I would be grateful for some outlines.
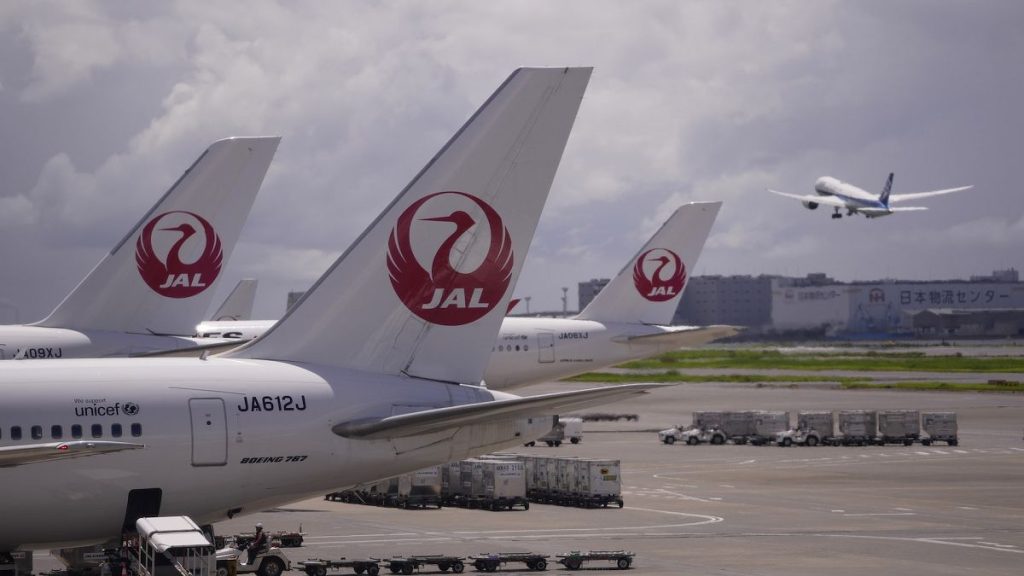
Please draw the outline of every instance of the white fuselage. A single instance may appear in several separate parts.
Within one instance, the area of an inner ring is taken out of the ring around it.
[[[815,183],[815,192],[821,196],[833,196],[843,201],[846,205],[847,210],[851,213],[861,212],[870,217],[876,217],[891,214],[891,212],[885,204],[880,201],[879,196],[866,191],[858,187],[832,177],[826,176],[818,179]]]
[[[518,444],[518,433],[540,436],[550,428],[551,420],[508,420],[395,440],[351,440],[332,433],[332,426],[342,422],[507,397],[481,388],[264,360],[161,358],[132,360],[74,360],[0,363],[0,380],[4,387],[4,401],[0,406],[0,446],[96,438],[145,444],[141,449],[8,467],[0,471],[0,489],[4,495],[4,517],[10,521],[0,523],[0,549],[65,547],[98,542],[119,536],[131,490],[159,489],[159,515],[188,515],[202,525],[324,492]],[[20,427],[22,440],[12,440],[12,427]],[[121,437],[113,434],[115,423],[121,426]]]
[[[140,334],[98,330],[79,330],[21,325],[0,325],[0,360],[19,359],[47,359],[94,358],[128,356],[151,352],[189,348],[201,344],[211,344],[212,340],[198,340],[188,337]]]
[[[622,362],[647,357],[678,348],[680,344],[656,339],[627,341],[631,337],[671,333],[682,328],[630,323],[606,323],[568,318],[541,318],[507,317],[503,321],[485,375],[486,386],[493,390],[502,390],[569,377]],[[204,322],[197,327],[198,335],[246,340],[254,339],[273,326],[274,321],[242,321],[238,322]]]

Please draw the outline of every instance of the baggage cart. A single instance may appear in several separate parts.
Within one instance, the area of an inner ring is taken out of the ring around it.
[[[549,557],[550,556],[528,552],[523,553],[491,553],[472,555],[467,558],[477,571],[486,572],[493,572],[498,570],[503,564],[514,563],[523,563],[529,570],[540,571],[546,570]]]
[[[920,413],[915,410],[887,410],[878,412],[878,432],[880,444],[901,444],[909,446],[920,439]]]
[[[379,573],[379,560],[374,558],[358,559],[347,559],[343,557],[338,560],[316,559],[309,559],[295,564],[309,576],[325,576],[330,572],[339,571],[343,569],[348,569],[357,575],[366,574],[369,576],[377,576]]]
[[[568,570],[579,570],[585,562],[598,561],[606,561],[611,563],[619,569],[629,569],[635,559],[635,554],[628,551],[619,550],[617,551],[594,551],[586,552],[574,551],[564,554],[560,554],[556,555],[557,561],[565,566]]]
[[[423,566],[431,565],[435,566],[442,572],[450,571],[457,573],[463,572],[465,568],[465,558],[457,556],[443,555],[411,555],[407,556],[394,557],[380,561],[386,564],[389,570],[392,574],[399,574],[408,575],[420,570]]]

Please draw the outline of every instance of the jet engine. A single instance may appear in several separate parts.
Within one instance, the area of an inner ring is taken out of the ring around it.
[[[814,210],[818,208],[819,204],[815,202],[802,202],[803,206],[808,209],[810,210]]]

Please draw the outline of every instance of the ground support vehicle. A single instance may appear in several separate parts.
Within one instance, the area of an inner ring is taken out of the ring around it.
[[[725,443],[728,438],[725,432],[718,428],[690,427],[681,433],[678,439],[688,445],[696,445],[704,443],[708,443],[714,445],[720,445]]]
[[[564,554],[560,554],[556,555],[557,561],[565,566],[569,570],[579,570],[585,562],[596,561],[607,561],[613,563],[618,569],[628,569],[632,564],[635,557],[635,553],[620,550],[618,551],[594,551],[586,552],[574,551]]]
[[[179,576],[186,574],[193,576],[214,576],[215,571],[220,572],[219,562],[215,563],[215,553],[213,545],[195,522],[186,516],[146,517],[137,520],[138,545],[129,549],[129,559],[132,573],[141,576]],[[261,576],[280,576],[276,574],[261,574]]]
[[[301,547],[304,540],[304,534],[300,532],[277,531],[267,534],[272,544],[277,544],[280,548],[297,547]],[[243,547],[255,538],[255,533],[244,533],[233,536],[236,547]]]
[[[295,563],[295,564],[309,576],[326,576],[329,572],[347,568],[352,570],[356,575],[366,574],[370,576],[378,576],[380,569],[380,561],[374,558],[358,559],[349,560],[343,557],[339,560],[313,559]]]
[[[564,424],[560,422],[556,422],[550,431],[543,436],[533,441],[528,442],[523,445],[528,446],[535,446],[538,442],[543,443],[550,447],[556,447],[560,446],[566,437],[564,428]]]
[[[860,446],[877,444],[877,413],[873,411],[854,410],[852,411],[840,411],[838,421],[840,435],[834,440],[833,445],[856,445]]]
[[[441,555],[409,555],[411,556],[394,557],[387,559],[382,559],[380,562],[386,564],[391,573],[409,575],[423,567],[429,565],[433,565],[443,572],[451,571],[457,573],[463,572],[465,568],[465,558],[457,556]]]
[[[797,428],[778,433],[775,440],[777,445],[787,447],[792,445],[813,446],[834,444],[836,438],[834,432],[834,419],[831,411],[809,411],[797,413]]]
[[[524,563],[528,569],[538,571],[546,570],[548,562],[549,556],[535,553],[525,552],[527,553],[497,553],[479,554],[467,557],[467,559],[474,567],[477,571],[486,572],[493,572],[498,570],[502,564],[513,563]]]
[[[950,446],[958,446],[958,434],[957,417],[955,412],[921,412],[921,418],[922,428],[926,435],[921,441],[922,444],[927,446],[934,442],[939,441],[945,442]]]
[[[886,410],[877,412],[878,420],[878,439],[881,444],[901,444],[908,446],[920,440],[920,413],[915,410]]]
[[[759,411],[754,414],[754,427],[753,434],[747,438],[752,445],[766,445],[776,440],[776,436],[781,432],[787,431],[790,427],[789,420],[789,412],[775,411]]]
[[[279,576],[284,572],[291,569],[291,561],[276,547],[272,547],[266,551],[259,553],[251,564],[243,562],[243,556],[245,552],[234,547],[226,547],[216,551],[216,576],[233,576],[237,574],[255,574],[259,576]]]

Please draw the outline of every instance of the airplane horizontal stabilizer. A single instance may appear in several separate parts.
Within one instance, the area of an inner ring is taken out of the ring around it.
[[[847,203],[842,200],[832,196],[812,195],[800,195],[782,192],[771,189],[766,189],[771,193],[805,202],[844,208],[847,207]]]
[[[889,196],[889,204],[904,202],[909,200],[913,200],[963,191],[973,188],[973,184],[967,186],[924,192],[893,195]]]
[[[144,444],[110,441],[72,441],[68,442],[57,442],[19,446],[0,447],[0,467],[9,467],[54,460],[97,455],[114,452],[145,448]]]
[[[477,384],[482,380],[490,353],[548,194],[591,73],[591,68],[523,68],[514,72],[287,314],[261,337],[227,355],[231,357],[306,362],[390,375],[405,375],[430,380]]]
[[[582,320],[590,320],[609,323],[614,322],[648,324],[669,324],[677,309],[688,279],[693,275],[701,252],[721,206],[722,202],[693,202],[679,207],[637,253],[631,257],[619,272],[575,318]]]
[[[139,353],[131,355],[131,357],[139,358],[144,357],[201,357],[205,355],[211,355],[223,353],[237,348],[249,340],[233,339],[223,340],[218,338],[216,342],[205,344],[201,344],[174,349],[159,350]]]
[[[665,346],[681,347],[688,346],[699,346],[733,336],[742,332],[745,328],[736,326],[722,325],[712,325],[708,326],[687,326],[675,327],[669,331],[658,333],[623,337],[620,341],[642,344],[655,344]]]
[[[608,387],[546,394],[535,396],[455,406],[428,410],[392,416],[380,419],[360,420],[337,424],[332,429],[334,433],[346,438],[363,439],[375,439],[405,437],[436,432],[459,427],[489,422],[501,418],[534,417],[557,414],[603,404],[650,390],[675,385],[671,384],[628,384]]]

